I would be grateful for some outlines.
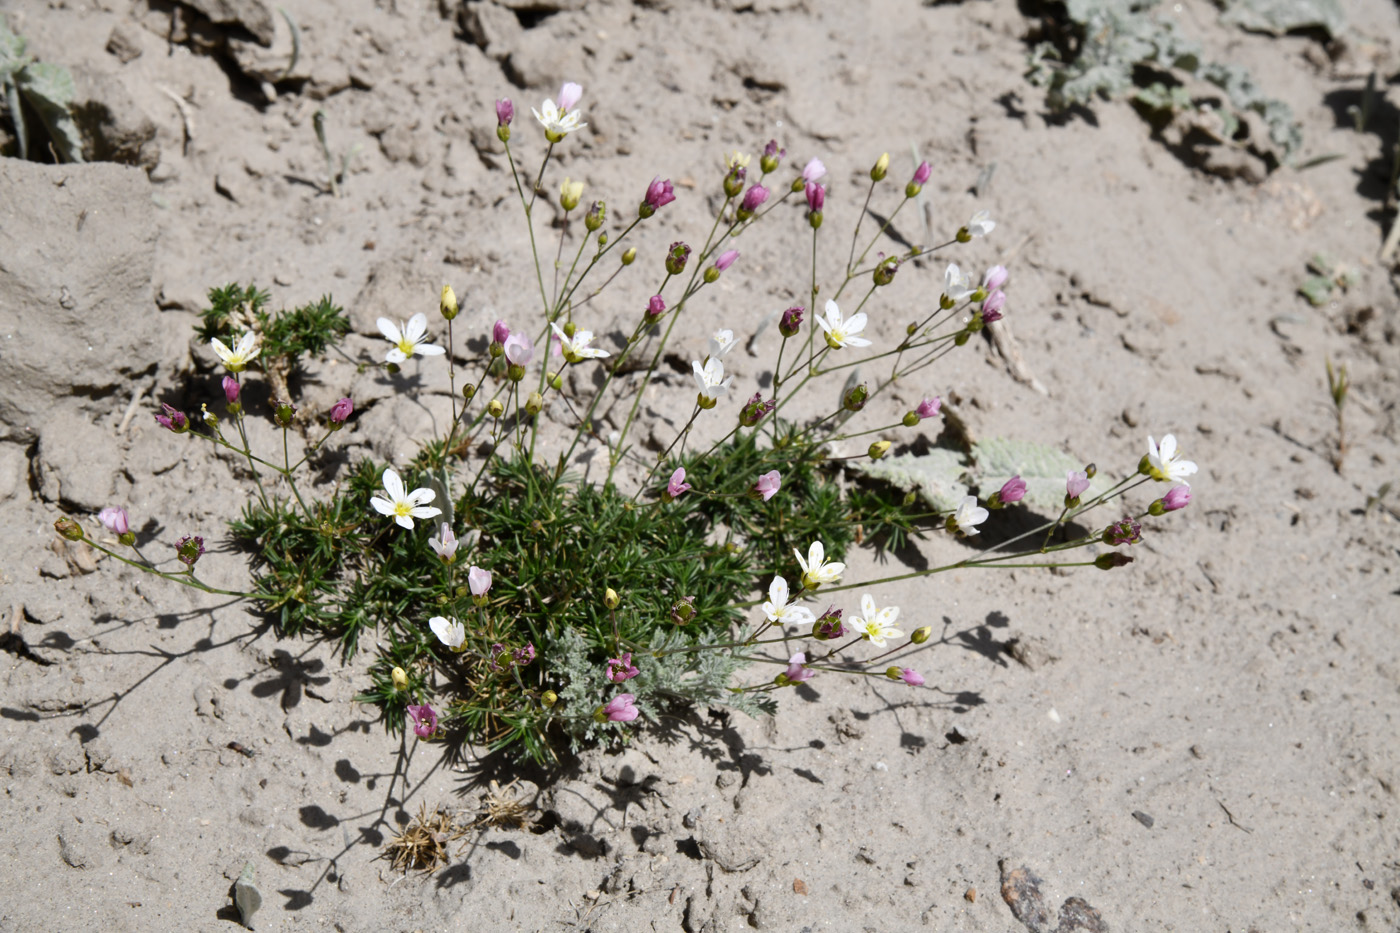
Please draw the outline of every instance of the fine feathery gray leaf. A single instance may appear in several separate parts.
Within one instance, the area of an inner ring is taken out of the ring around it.
[[[60,158],[69,162],[83,162],[81,137],[69,110],[76,94],[72,74],[64,67],[48,63],[31,63],[17,73],[17,84],[30,105],[40,117],[56,147]]]

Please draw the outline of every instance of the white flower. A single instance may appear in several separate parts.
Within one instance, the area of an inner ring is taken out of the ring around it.
[[[567,107],[562,108],[551,99],[546,99],[538,110],[532,108],[532,113],[545,130],[547,139],[551,142],[557,142],[563,139],[566,135],[587,125],[581,121],[580,110],[576,109],[566,112]],[[571,95],[574,100],[565,100],[565,104],[571,104],[577,100],[577,95]],[[561,91],[561,99],[570,86],[566,84]]]
[[[442,522],[441,527],[440,537],[430,538],[428,543],[431,549],[446,563],[450,563],[454,561],[459,542],[448,523]]]
[[[815,319],[822,329],[828,346],[835,350],[844,346],[863,347],[871,345],[871,341],[858,336],[865,328],[868,317],[862,312],[855,314],[848,320],[843,321],[842,314],[835,300],[828,300],[825,305],[826,317],[817,314]]]
[[[1158,481],[1188,484],[1186,477],[1193,475],[1198,471],[1197,465],[1191,461],[1177,459],[1177,442],[1173,434],[1164,436],[1159,446],[1150,435],[1148,439],[1147,459],[1151,468],[1151,476]]]
[[[719,329],[709,339],[709,357],[718,359],[727,355],[737,343],[733,331],[728,329]]]
[[[465,637],[465,629],[463,624],[459,621],[440,616],[436,616],[429,619],[430,628],[443,644],[455,651],[460,651],[464,643]]]
[[[986,521],[989,516],[989,511],[985,508],[979,507],[977,498],[973,496],[968,496],[961,501],[954,514],[953,518],[960,531],[967,535],[975,535],[979,533],[976,526]]]
[[[957,263],[950,263],[945,270],[945,281],[944,294],[953,301],[960,301],[973,293],[975,289],[969,276],[961,270]]]
[[[693,372],[701,395],[712,402],[721,394],[725,393],[733,379],[733,375],[725,379],[723,362],[718,358],[710,357],[703,365],[698,361],[692,361]]]
[[[990,212],[986,210],[980,210],[973,214],[965,229],[970,237],[982,237],[992,232],[996,225],[990,218]]]
[[[388,363],[402,363],[416,353],[426,356],[445,355],[445,348],[426,342],[427,319],[425,314],[417,313],[403,325],[402,330],[389,319],[381,317],[377,319],[377,325],[382,334],[393,346],[384,359]]]
[[[816,541],[811,544],[807,558],[805,561],[800,552],[793,549],[798,562],[804,572],[802,582],[805,589],[815,589],[822,584],[836,582],[845,568],[844,562],[826,562],[824,558],[824,546],[821,541]]]
[[[251,361],[259,355],[260,349],[257,336],[252,332],[245,332],[239,339],[234,349],[230,350],[221,340],[215,338],[211,340],[211,346],[229,372],[234,373],[242,372]]]
[[[862,615],[852,620],[853,628],[866,640],[877,647],[884,647],[888,638],[902,637],[903,632],[893,626],[899,614],[899,607],[895,606],[878,609],[871,595],[867,594],[862,597],[861,607]]]
[[[385,468],[382,480],[388,499],[376,496],[371,498],[371,504],[375,510],[386,516],[392,516],[397,524],[407,529],[413,529],[413,518],[426,519],[441,515],[441,510],[436,507],[425,505],[435,498],[435,492],[429,488],[418,488],[407,494],[400,476],[391,468]]]
[[[815,620],[814,614],[808,608],[798,605],[788,605],[789,587],[786,580],[781,576],[775,576],[770,584],[769,591],[770,600],[763,603],[763,609],[769,621],[781,625],[790,624],[811,626]]]
[[[565,359],[570,363],[577,363],[585,359],[604,358],[611,354],[607,351],[590,347],[589,343],[593,340],[593,332],[586,330],[576,330],[572,338],[567,336],[563,328],[558,323],[551,323],[555,336],[559,340],[560,348]]]

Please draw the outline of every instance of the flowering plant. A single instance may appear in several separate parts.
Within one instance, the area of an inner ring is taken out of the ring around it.
[[[894,341],[881,338],[872,316],[900,271],[993,233],[997,224],[981,210],[939,242],[869,259],[903,207],[919,195],[934,169],[920,162],[878,229],[861,229],[890,169],[887,154],[875,161],[843,269],[820,270],[818,241],[831,235],[825,165],[815,157],[782,181],[784,149],[769,141],[753,173],[751,156],[734,152],[713,182],[723,197],[708,235],[647,259],[630,242],[642,224],[661,225],[678,195],[659,174],[636,191],[636,211],[621,219],[574,180],[545,185],[556,149],[585,127],[582,88],[571,82],[531,111],[544,134],[539,167],[524,171],[512,146],[515,106],[497,101],[497,128],[531,244],[539,307],[506,320],[472,322],[484,350],[459,373],[466,351],[454,328],[464,309],[450,285],[438,292],[439,326],[422,310],[404,319],[378,318],[381,342],[364,366],[407,367],[450,388],[450,419],[406,464],[359,462],[318,498],[298,474],[360,411],[347,396],[319,415],[292,405],[288,377],[300,359],[338,342],[349,324],[328,298],[298,311],[269,314],[266,294],[250,286],[214,290],[200,332],[227,373],[220,384],[229,424],[208,411],[195,422],[171,406],[155,417],[162,426],[243,457],[257,489],[232,532],[254,557],[252,600],[288,634],[307,629],[336,634],[349,656],[373,627],[380,651],[361,699],[379,704],[390,726],[426,740],[479,743],[548,760],[562,736],[574,745],[616,736],[686,703],[724,703],[750,713],[773,712],[776,691],[839,671],[925,686],[924,672],[897,664],[931,637],[914,612],[877,604],[871,586],[958,568],[1119,567],[1150,528],[1141,523],[1188,505],[1187,479],[1197,471],[1167,434],[1114,486],[1096,479],[1096,468],[1012,446],[974,445],[975,464],[891,450],[945,410],[935,395],[881,424],[874,401],[893,387],[916,388],[928,367],[1007,315],[1008,269],[995,265],[977,280],[954,262],[941,263],[941,292]],[[803,300],[775,310],[748,340],[722,325],[690,361],[680,418],[649,425],[657,452],[642,454],[636,442],[644,392],[659,382],[677,324],[723,276],[743,274],[741,237],[784,222],[812,237]],[[940,529],[962,540],[994,540],[954,562],[884,579],[850,583],[845,553],[859,534],[890,547]],[[244,384],[259,367],[268,380],[282,456],[255,454],[249,442]],[[655,276],[620,333],[605,333],[596,299],[623,273]],[[195,574],[204,539],[188,534],[176,543],[177,570],[92,542],[111,556],[181,584],[219,593]],[[1164,496],[1081,532],[1085,513],[1152,481],[1171,485]],[[547,285],[536,212],[553,189],[561,216],[552,285]],[[772,359],[771,380],[748,386],[724,361],[738,345]],[[1048,504],[1052,516],[1028,532],[1007,536],[994,514]],[[137,547],[127,512],[115,506],[98,517],[122,547]],[[818,385],[846,380],[831,409],[802,415],[793,401],[819,399]],[[934,461],[953,464],[956,480],[936,495],[921,479]],[[600,454],[606,475],[581,480],[573,471]],[[65,517],[57,527],[66,537],[91,539],[81,524]],[[846,378],[858,366],[884,374],[870,383]],[[872,483],[843,484],[844,469],[858,467]],[[754,663],[771,665],[772,675],[741,675]]]

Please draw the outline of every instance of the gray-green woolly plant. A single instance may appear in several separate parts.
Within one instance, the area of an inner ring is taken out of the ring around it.
[[[10,30],[4,18],[0,16],[0,86],[15,133],[17,154],[20,159],[28,159],[33,148],[26,112],[32,112],[40,122],[53,146],[55,155],[59,161],[80,163],[84,161],[82,139],[72,115],[72,107],[76,92],[72,76],[68,69],[51,63],[38,62],[26,55],[26,40]]]

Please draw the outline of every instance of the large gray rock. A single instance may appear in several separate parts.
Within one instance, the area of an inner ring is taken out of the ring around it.
[[[0,438],[27,444],[37,439],[46,416],[56,403],[68,409],[107,414],[125,405],[135,375],[152,371],[161,357],[164,340],[162,319],[153,302],[152,273],[158,229],[148,181],[142,169],[113,164],[47,165],[0,158]]]
[[[261,0],[184,0],[185,5],[197,10],[214,23],[222,25],[235,25],[244,28],[263,44],[269,46],[273,44],[275,37],[275,26],[271,8]]]

